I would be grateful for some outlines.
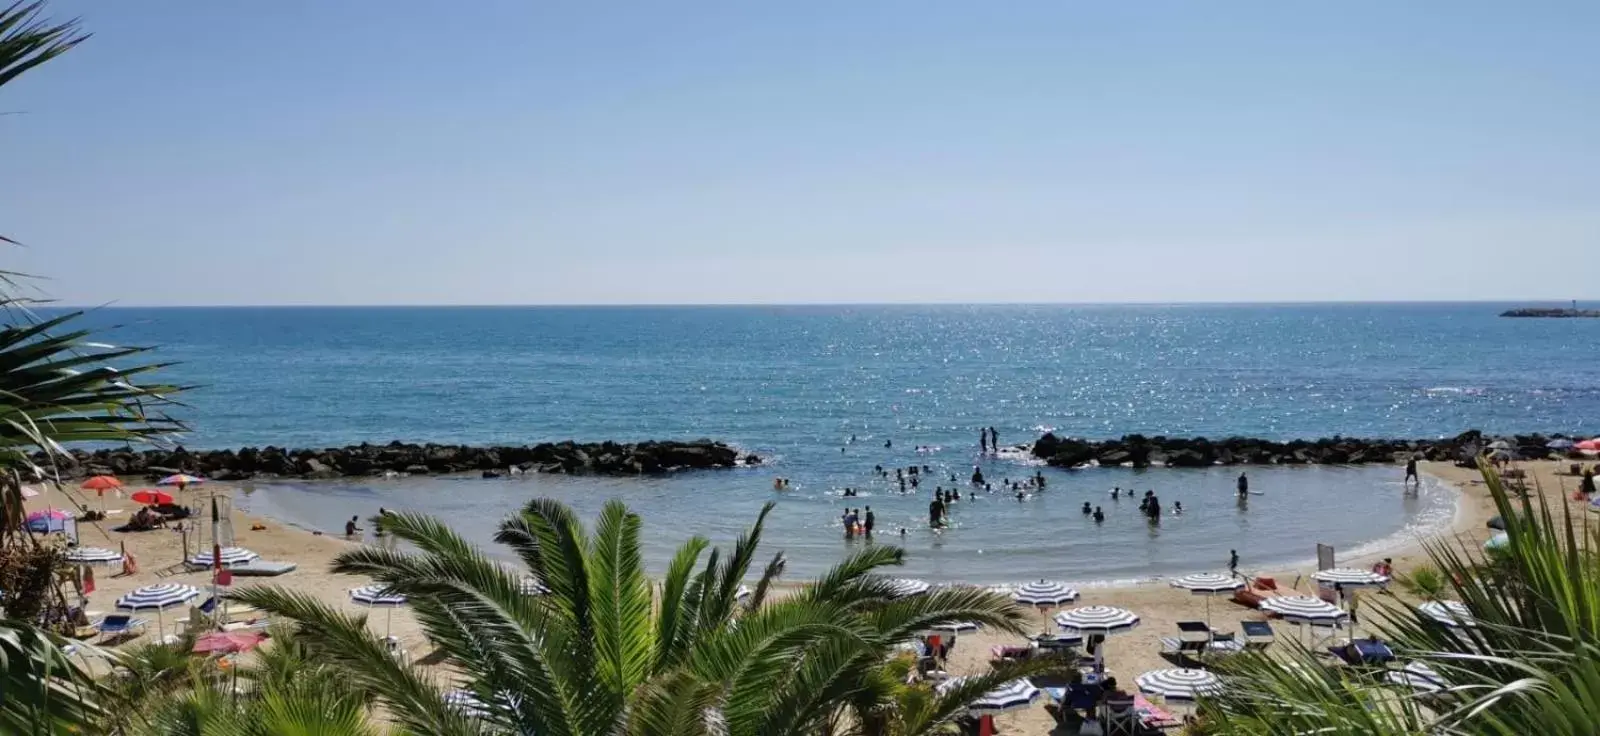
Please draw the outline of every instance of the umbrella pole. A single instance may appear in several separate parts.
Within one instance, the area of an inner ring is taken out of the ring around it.
[[[386,609],[386,624],[385,639],[387,640],[391,634],[392,626],[392,613],[394,609],[394,606],[388,606]]]

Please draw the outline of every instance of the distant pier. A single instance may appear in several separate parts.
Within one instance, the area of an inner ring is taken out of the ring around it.
[[[1500,314],[1501,317],[1526,318],[1600,318],[1600,310],[1568,308],[1520,308],[1505,311]]]

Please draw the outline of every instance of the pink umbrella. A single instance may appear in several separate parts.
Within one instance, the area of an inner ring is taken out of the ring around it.
[[[1581,450],[1596,451],[1600,451],[1600,438],[1594,438],[1576,443],[1575,447]]]

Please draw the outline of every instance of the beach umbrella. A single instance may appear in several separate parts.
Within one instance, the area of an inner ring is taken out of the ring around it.
[[[1561,451],[1570,450],[1576,445],[1572,440],[1563,438],[1557,438],[1547,443],[1546,447],[1553,450]]]
[[[753,592],[748,586],[741,584],[736,590],[735,596],[737,601],[743,601],[750,598],[753,594]]]
[[[1040,697],[1040,690],[1026,679],[1016,679],[985,693],[967,704],[968,711],[974,715],[990,716],[1029,707]],[[961,677],[951,677],[939,683],[936,689],[942,694],[960,685],[967,678]]]
[[[529,596],[534,596],[543,595],[549,593],[548,589],[537,580],[530,577],[521,578],[520,585],[520,591],[522,595]]]
[[[1147,695],[1155,695],[1171,700],[1193,700],[1200,696],[1208,696],[1220,693],[1223,686],[1222,680],[1215,674],[1206,670],[1191,668],[1168,668],[1146,672],[1136,677],[1135,682],[1140,691]]]
[[[1389,577],[1375,572],[1353,568],[1333,568],[1313,573],[1312,578],[1324,586],[1340,585],[1345,588],[1380,587],[1387,585],[1390,581]]]
[[[196,641],[191,651],[197,654],[234,654],[251,651],[267,638],[264,632],[239,630],[241,631],[214,631],[201,635]]]
[[[1506,522],[1502,516],[1493,516],[1486,524],[1487,528],[1495,530],[1506,530]]]
[[[168,609],[184,605],[199,596],[201,591],[193,586],[174,583],[164,583],[140,587],[126,594],[117,600],[115,605],[120,610],[135,612],[155,610],[158,617],[158,638],[164,627],[163,612]]]
[[[68,563],[79,565],[103,565],[118,564],[122,562],[123,558],[122,554],[116,551],[94,547],[77,547],[67,551],[65,558]]]
[[[248,549],[237,547],[221,547],[208,551],[198,552],[189,558],[188,565],[198,568],[227,567],[246,564],[259,558],[258,554]]]
[[[1483,545],[1485,549],[1498,549],[1506,546],[1510,544],[1509,535],[1505,532],[1498,532],[1490,537]]]
[[[113,490],[119,488],[123,485],[120,480],[113,476],[103,475],[96,475],[86,480],[81,486],[82,489],[96,491],[102,493],[107,490]]]
[[[385,638],[388,638],[392,622],[392,612],[394,608],[405,605],[407,601],[405,596],[389,592],[386,586],[374,584],[351,589],[349,593],[351,599],[370,608],[381,607],[386,609],[386,629]]]
[[[134,492],[130,497],[136,503],[147,505],[164,505],[174,503],[174,499],[171,494],[161,491],[149,489]]]
[[[157,481],[157,485],[176,485],[182,488],[189,485],[198,485],[204,483],[206,479],[186,474],[180,473],[178,474],[170,475]]]
[[[889,597],[896,599],[924,594],[931,589],[930,584],[921,580],[905,578],[892,578],[886,581],[890,587]]]
[[[1140,618],[1132,612],[1122,608],[1110,606],[1086,606],[1071,609],[1057,613],[1054,617],[1055,622],[1060,628],[1074,630],[1083,635],[1108,635],[1130,631],[1138,626]]]
[[[65,532],[65,521],[72,517],[67,512],[55,509],[48,509],[28,513],[25,518],[25,524],[29,531],[40,533]]]
[[[1317,598],[1306,596],[1278,596],[1264,599],[1258,606],[1263,610],[1278,614],[1285,622],[1301,625],[1338,627],[1348,620],[1348,614],[1332,604]],[[1302,627],[1301,632],[1303,638],[1305,631]]]
[[[1436,601],[1426,602],[1418,606],[1418,611],[1423,614],[1447,626],[1454,627],[1476,627],[1475,617],[1465,604],[1458,601]]]
[[[1048,606],[1052,607],[1076,600],[1079,596],[1078,591],[1061,583],[1041,581],[1024,584],[1013,593],[1013,597],[1018,603],[1043,607]]]
[[[1192,574],[1173,579],[1170,583],[1172,587],[1189,590],[1193,595],[1205,596],[1206,602],[1206,624],[1210,626],[1210,599],[1215,596],[1232,596],[1235,592],[1244,587],[1244,582],[1233,576],[1206,572]]]
[[[1512,445],[1508,442],[1502,439],[1501,440],[1497,440],[1491,443],[1487,447],[1490,449],[1500,451],[1507,451],[1512,449]]]
[[[1600,451],[1600,438],[1596,438],[1592,439],[1577,442],[1574,446],[1576,449],[1590,451]]]
[[[1408,687],[1425,692],[1438,692],[1448,687],[1440,675],[1428,665],[1422,662],[1412,661],[1398,670],[1393,670],[1386,673],[1386,679],[1391,683]]]
[[[962,634],[968,634],[978,632],[981,628],[981,624],[976,622],[964,621],[951,621],[937,624],[927,627],[931,631],[945,633],[955,636]]]

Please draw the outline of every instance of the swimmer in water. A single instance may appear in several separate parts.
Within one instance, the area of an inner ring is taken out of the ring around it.
[[[1120,487],[1114,487],[1110,495],[1114,500],[1118,500],[1120,496]]]
[[[1173,504],[1173,514],[1183,514],[1183,508],[1180,501],[1175,501]]]
[[[1101,507],[1097,506],[1094,511],[1093,518],[1096,523],[1101,523],[1105,520],[1105,515]]]
[[[1025,494],[1019,490],[1016,494],[1016,499],[1020,502],[1025,500]]]
[[[1082,508],[1082,513],[1085,515],[1090,515],[1092,512],[1091,505],[1088,501],[1084,501]]]

